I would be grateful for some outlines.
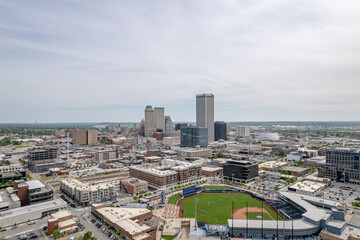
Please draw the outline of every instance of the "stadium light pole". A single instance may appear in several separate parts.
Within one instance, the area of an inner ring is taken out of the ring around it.
[[[234,221],[233,217],[234,205],[234,201],[232,201],[232,237],[234,237],[234,223],[233,225]]]
[[[261,234],[262,238],[264,238],[263,231],[263,200],[262,202],[262,212],[261,225]]]
[[[248,218],[246,215],[246,237],[248,237]],[[248,202],[246,202],[246,213],[248,213]]]
[[[199,200],[200,199],[194,198],[195,202],[195,230],[197,230],[197,204]]]

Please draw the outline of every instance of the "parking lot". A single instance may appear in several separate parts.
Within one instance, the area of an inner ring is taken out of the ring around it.
[[[42,230],[43,229],[36,229],[38,230],[26,231],[20,232],[20,230],[19,229],[18,233],[4,238],[11,240],[17,240],[22,239],[19,237],[23,234],[26,234],[26,239],[35,239],[44,240],[48,239]]]
[[[89,214],[85,214],[84,216],[83,214],[81,221],[85,227],[86,230],[84,231],[89,231],[89,230],[93,232],[93,236],[97,236],[99,240],[100,239],[108,239],[117,240],[121,239],[116,233],[113,229],[109,229],[109,227],[105,224],[94,218]]]
[[[338,201],[346,204],[351,205],[356,201],[360,201],[358,198],[360,194],[360,186],[349,184],[340,183],[332,182],[331,187],[324,190],[324,198],[327,199]]]

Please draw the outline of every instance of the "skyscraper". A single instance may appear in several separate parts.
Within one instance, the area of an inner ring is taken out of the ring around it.
[[[215,141],[217,141],[221,139],[226,140],[227,140],[227,124],[225,122],[221,121],[216,121],[214,125],[215,131]]]
[[[156,131],[155,114],[154,110],[153,110],[152,106],[148,105],[145,109],[145,137],[152,137],[152,134]]]
[[[207,128],[208,130],[208,141],[210,142],[214,141],[214,95],[212,94],[199,94],[197,95],[196,96],[196,125],[199,127]]]
[[[155,116],[155,127],[156,131],[163,132],[165,132],[165,123],[164,108],[162,107],[156,107],[154,108]]]
[[[174,129],[173,123],[171,119],[170,115],[166,116],[165,117],[165,129],[166,133],[173,133]]]

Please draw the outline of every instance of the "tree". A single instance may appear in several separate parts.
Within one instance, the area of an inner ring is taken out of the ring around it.
[[[115,205],[114,204],[110,204],[109,207],[115,207]]]
[[[90,240],[92,236],[92,231],[87,231],[89,232],[86,232],[84,236],[84,240]]]
[[[5,163],[5,165],[9,166],[11,163],[9,160],[6,160]]]
[[[55,239],[61,238],[60,237],[60,231],[58,230],[54,230],[52,234],[54,238]]]

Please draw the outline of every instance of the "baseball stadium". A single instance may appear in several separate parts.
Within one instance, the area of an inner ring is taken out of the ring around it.
[[[183,189],[182,194],[176,194],[171,197],[168,202],[176,209],[176,214],[172,217],[189,218],[194,218],[200,226],[204,226],[208,229],[220,228],[227,227],[229,236],[240,237],[302,237],[306,237],[319,234],[324,229],[332,231],[341,232],[346,224],[338,224],[343,222],[344,211],[338,202],[323,202],[316,198],[305,197],[295,193],[283,192],[279,193],[276,198],[270,198],[254,194],[254,193],[238,189],[233,189],[226,186],[192,186]]]

